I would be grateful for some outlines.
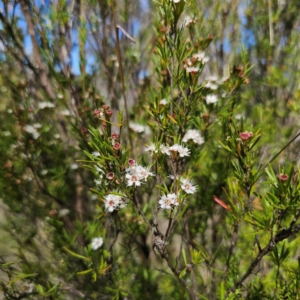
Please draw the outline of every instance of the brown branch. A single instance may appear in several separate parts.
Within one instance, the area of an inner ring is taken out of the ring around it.
[[[230,268],[230,262],[233,252],[234,248],[235,248],[238,236],[238,232],[239,228],[238,224],[234,224],[234,231],[232,236],[231,243],[229,250],[228,256],[226,262],[226,272],[227,274]]]
[[[264,256],[273,251],[273,250],[277,244],[278,243],[291,236],[299,232],[300,230],[300,225],[298,225],[294,227],[295,221],[294,219],[290,224],[289,228],[283,230],[276,234],[276,236],[270,239],[269,243],[267,245],[262,251],[258,253],[257,257],[253,260],[251,264],[247,270],[238,282],[236,282],[234,286],[230,289],[225,298],[230,294],[232,293],[242,286],[244,282],[253,272],[255,268]],[[300,212],[295,218],[300,217]]]
[[[190,235],[190,231],[188,221],[188,219],[191,213],[191,210],[189,210],[185,215],[184,226],[186,233],[187,243],[188,253],[189,263],[191,267],[193,267],[192,259],[192,247],[193,241]],[[191,273],[192,285],[192,289],[191,291],[196,298],[197,292],[197,281],[196,274],[194,269],[195,268],[191,268]]]
[[[180,278],[180,272],[176,270],[176,269],[172,263],[171,262],[167,252],[166,249],[165,250],[161,252],[161,257],[167,262],[168,266],[171,270],[173,273],[177,278],[180,283],[185,289],[188,293],[191,300],[196,300],[197,298],[197,297],[189,287],[184,279]]]
[[[20,5],[27,23],[28,31],[28,32],[30,36],[33,48],[33,56],[38,66],[39,70],[39,78],[42,85],[46,91],[50,98],[55,99],[56,97],[52,86],[48,77],[47,71],[45,66],[40,52],[38,43],[37,43],[35,31],[32,19],[30,14],[28,5],[25,2],[25,0],[20,0]]]
[[[120,76],[122,88],[122,92],[124,100],[126,117],[127,121],[127,126],[128,124],[129,117],[128,108],[128,101],[127,101],[125,85],[124,78],[124,74],[122,65],[122,61],[121,54],[119,38],[118,33],[118,29],[116,21],[114,5],[115,5],[114,0],[112,0],[111,3],[112,14],[114,27],[115,28],[116,42],[116,49],[119,67]],[[133,143],[132,138],[130,134],[128,134],[130,144],[132,151],[133,149]]]
[[[34,73],[36,75],[37,75],[37,71],[35,67],[32,63],[29,58],[26,54],[22,45],[19,40],[15,34],[13,29],[11,25],[8,21],[6,17],[0,12],[0,20],[1,20],[3,24],[5,29],[9,35],[10,39],[11,37],[16,47],[21,53],[23,58],[25,58],[28,66]],[[21,57],[19,57],[19,56],[15,50],[7,44],[8,45],[5,45],[7,48],[18,61],[23,64],[23,61]],[[6,41],[0,35],[0,37],[4,44],[5,44]]]

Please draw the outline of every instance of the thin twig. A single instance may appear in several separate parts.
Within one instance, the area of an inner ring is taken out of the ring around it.
[[[112,0],[111,3],[112,14],[114,27],[115,28],[116,42],[116,49],[119,67],[120,76],[121,80],[122,92],[124,100],[126,117],[127,121],[127,127],[129,122],[128,103],[126,95],[125,83],[123,70],[122,63],[121,53],[120,46],[119,38],[118,33],[118,29],[119,31],[116,21],[114,5],[115,6],[114,0]],[[132,150],[133,150],[133,143],[132,138],[130,134],[128,134],[129,138],[130,145]]]
[[[167,252],[165,251],[162,253],[161,254],[162,258],[166,261],[169,267],[173,273],[177,278],[182,286],[185,288],[189,295],[191,300],[196,300],[197,298],[191,290],[187,284],[185,280],[179,277],[180,273],[181,272],[178,272],[171,262]]]
[[[226,272],[227,274],[230,268],[230,262],[233,252],[234,248],[235,248],[238,236],[238,232],[239,228],[238,224],[234,224],[234,231],[232,236],[231,243],[229,250],[228,256],[226,262]]]
[[[264,169],[273,161],[287,148],[290,144],[300,136],[300,131],[297,135],[296,133],[296,136],[292,138],[293,139],[289,141],[280,151],[265,164],[262,169]]]

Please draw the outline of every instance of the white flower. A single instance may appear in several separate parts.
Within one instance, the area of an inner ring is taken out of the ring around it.
[[[79,167],[77,163],[74,163],[70,165],[70,169],[73,170],[79,169],[77,168]]]
[[[178,198],[176,194],[172,193],[172,194],[163,195],[159,201],[158,202],[160,206],[160,208],[165,209],[171,209],[175,206],[178,206],[179,204]]]
[[[150,172],[148,168],[143,167],[139,165],[138,165],[136,169],[136,172],[139,177],[146,180],[149,176],[153,176],[155,175],[151,172]]]
[[[126,169],[126,173],[127,172],[125,176],[127,180],[127,186],[131,186],[135,185],[136,186],[140,186],[142,182],[141,181],[141,180],[145,180],[146,181],[149,176],[154,176],[154,174],[153,173],[149,171],[149,169],[137,164],[135,165],[133,165]]]
[[[208,77],[205,79],[211,82],[217,82],[218,81],[218,77],[215,75],[213,75]]]
[[[171,151],[173,151],[177,152],[178,151],[178,147],[180,147],[180,145],[178,144],[174,144],[173,146],[169,147],[170,152]]]
[[[106,202],[105,203],[105,207],[107,210],[107,211],[111,212],[115,210],[116,209],[117,209],[119,202],[119,196],[111,194],[110,194],[105,197]]]
[[[128,201],[124,198],[126,197],[121,197],[120,195],[110,194],[106,196],[105,197],[105,207],[107,211],[112,212],[117,209],[119,208],[123,208]]]
[[[185,69],[193,65],[192,61],[188,58],[185,60],[184,67]]]
[[[37,139],[40,135],[40,134],[36,129],[37,127],[33,125],[27,125],[25,126],[24,127],[24,131],[32,135],[34,139]]]
[[[94,181],[96,185],[101,185],[102,182],[101,179],[97,179],[99,180],[95,179]]]
[[[92,249],[95,250],[99,249],[103,244],[103,238],[101,237],[96,237],[98,238],[93,238],[91,244]]]
[[[189,16],[187,16],[184,20],[184,22],[183,22],[186,27],[187,27],[193,23],[196,23],[196,19],[192,18]]]
[[[179,175],[175,175],[175,177],[174,176],[170,174],[170,175],[167,176],[172,180],[174,180],[174,178],[176,178],[177,180],[178,176]]]
[[[203,63],[203,64],[208,62],[209,61],[209,57],[205,55],[205,52],[200,52],[195,54],[194,53],[193,58],[195,58],[199,61]]]
[[[183,178],[180,179],[181,187],[187,194],[194,194],[196,191],[197,187],[193,181]]]
[[[184,147],[178,144],[175,144],[168,149],[173,152],[178,152],[180,157],[189,156],[190,153],[189,152],[190,150],[186,147]]]
[[[157,153],[158,151],[156,148],[155,144],[154,143],[150,144],[151,145],[145,147],[144,151],[149,151],[151,156],[154,154],[152,153]]]
[[[39,173],[43,176],[47,174],[48,172],[48,170],[46,169],[43,170]]]
[[[199,68],[197,67],[187,67],[186,70],[189,74],[190,73],[195,74],[199,72]]]
[[[178,152],[180,157],[189,156],[190,153],[189,152],[190,150],[186,147],[179,146],[181,147],[178,149]]]
[[[189,140],[193,140],[194,143],[198,144],[202,144],[204,143],[204,139],[202,138],[199,130],[193,129],[189,129],[185,134],[182,140],[182,142],[187,142]]]
[[[38,102],[38,107],[39,109],[50,108],[54,108],[55,106],[53,103],[49,102],[40,102],[39,104]]]
[[[34,286],[34,284],[32,283],[25,283],[22,288],[24,293],[25,293],[29,294],[33,292]]]
[[[213,94],[210,94],[206,96],[206,103],[209,104],[214,104],[218,102],[218,98],[217,96]]]
[[[58,216],[61,217],[63,217],[69,214],[70,212],[70,210],[68,209],[60,209],[58,212]]]
[[[35,123],[34,125],[33,123],[33,127],[37,129],[41,128],[43,126],[39,123]]]
[[[160,147],[161,154],[162,153],[166,155],[170,155],[169,147],[163,144],[161,144]]]
[[[216,90],[218,87],[218,85],[214,83],[210,82],[208,82],[203,86],[212,90]]]
[[[61,115],[68,116],[72,115],[71,114],[70,110],[65,109],[60,111]]]
[[[167,99],[162,99],[159,103],[160,105],[164,105],[164,106],[168,104],[169,103]]]
[[[140,186],[141,184],[141,180],[140,182],[141,178],[137,175],[132,175],[127,173],[125,176],[127,180],[127,186],[131,186],[135,185],[136,186]]]
[[[4,131],[3,134],[5,136],[10,136],[12,134],[8,131]]]
[[[141,133],[145,131],[145,126],[142,125],[137,123],[131,122],[129,122],[129,128],[133,131],[137,133]]]
[[[204,143],[204,139],[200,136],[193,139],[194,144],[195,143],[200,145]]]
[[[92,151],[92,155],[98,157],[100,156],[100,153],[97,151],[93,152]]]

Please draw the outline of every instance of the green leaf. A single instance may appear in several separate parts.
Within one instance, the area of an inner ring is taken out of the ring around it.
[[[186,266],[187,264],[186,254],[184,249],[182,249],[182,253],[183,259],[185,263]]]
[[[90,269],[82,271],[75,273],[78,275],[84,275],[88,274],[93,271],[93,269]]]
[[[179,277],[180,278],[182,278],[186,273],[186,268],[185,268],[180,272]]]
[[[63,249],[67,252],[72,256],[83,260],[89,262],[91,261],[91,259],[87,257],[80,255],[68,249],[64,246]]]

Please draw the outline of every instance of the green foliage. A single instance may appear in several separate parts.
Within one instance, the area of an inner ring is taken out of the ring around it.
[[[0,171],[1,232],[3,242],[0,251],[0,287],[5,299],[231,299],[298,299],[300,278],[297,238],[300,230],[300,184],[298,161],[299,70],[297,44],[298,2],[256,2],[175,0],[143,1],[69,1],[47,2],[21,0],[13,3],[4,0],[0,10],[1,33],[0,78],[0,146],[2,166]]]

